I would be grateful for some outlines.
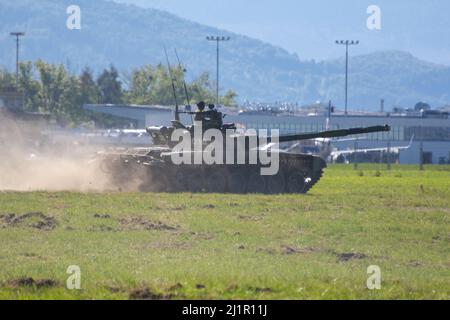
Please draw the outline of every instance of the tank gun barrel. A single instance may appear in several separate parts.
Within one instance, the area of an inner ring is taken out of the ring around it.
[[[352,135],[364,134],[378,132],[387,132],[391,129],[389,125],[382,126],[377,126],[354,128],[344,129],[324,131],[320,132],[290,135],[280,136],[279,138],[279,142],[289,142],[302,140],[306,140],[320,138],[331,138],[342,137]]]

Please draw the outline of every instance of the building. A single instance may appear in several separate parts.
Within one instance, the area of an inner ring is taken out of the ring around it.
[[[4,88],[0,89],[0,108],[4,108],[13,111],[22,111],[23,109],[24,103],[24,99],[23,92],[19,91],[14,87],[6,87],[8,88]]]
[[[334,114],[327,120],[327,116],[322,113],[314,114],[300,114],[280,113],[275,115],[271,112],[230,112],[224,121],[241,124],[247,128],[258,129],[279,129],[281,134],[287,134],[311,132],[326,130],[328,121],[328,129],[341,129],[353,127],[362,127],[388,124],[393,129],[389,132],[372,133],[360,136],[358,140],[358,148],[378,148],[390,146],[401,146],[408,145],[412,137],[413,141],[411,148],[400,151],[399,160],[401,164],[419,164],[421,155],[420,150],[423,149],[423,159],[425,163],[435,164],[444,163],[450,163],[450,121],[448,113],[432,110],[426,111],[407,112],[394,114],[386,113],[357,113],[346,115],[338,113]],[[173,117],[173,107],[148,106],[85,105],[85,109],[138,120],[140,129],[150,125],[169,125]],[[353,140],[344,140],[334,144],[339,149],[353,149],[355,144]],[[183,122],[190,123],[189,117],[184,117]]]
[[[411,148],[400,151],[399,160],[401,164],[416,164],[420,162],[420,150],[422,145],[424,162],[436,164],[441,163],[449,163],[450,155],[450,121],[447,114],[440,117],[430,117],[414,115],[397,115],[382,114],[378,115],[340,115],[332,116],[329,121],[329,129],[341,129],[353,127],[363,127],[387,124],[391,126],[391,132],[382,132],[363,135],[358,138],[358,148],[381,148],[391,146],[405,146],[413,139]],[[247,128],[258,128],[280,129],[280,133],[299,133],[326,130],[327,117],[322,115],[312,116],[280,116],[274,117],[261,115],[257,116],[247,116],[237,117],[236,121],[245,124]],[[340,149],[353,149],[355,144],[353,140],[344,140],[333,144]]]
[[[100,104],[86,104],[82,108],[95,112],[103,113],[131,120],[137,124],[137,127],[142,129],[150,125],[170,125],[170,121],[172,118],[173,108],[164,106],[131,105],[122,105]]]

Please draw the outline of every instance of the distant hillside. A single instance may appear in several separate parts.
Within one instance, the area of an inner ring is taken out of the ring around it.
[[[296,52],[301,59],[310,59],[323,60],[339,58],[343,53],[343,48],[333,44],[336,39],[347,38],[360,40],[360,45],[351,48],[351,53],[357,55],[370,53],[375,51],[396,50],[410,52],[424,60],[432,61],[450,65],[450,25],[447,20],[450,9],[450,1],[440,0],[347,0],[343,1],[327,0],[284,0],[280,1],[268,0],[140,0],[112,0],[121,3],[133,3],[143,7],[166,10],[182,17],[208,25],[219,26],[225,29],[257,38],[262,37],[267,42],[281,46],[291,52]],[[366,25],[367,9],[371,5],[380,6],[382,26],[381,30],[369,30]]]
[[[0,66],[12,68],[14,61],[14,43],[8,32],[15,30],[25,31],[27,35],[23,42],[23,58],[27,60],[42,59],[49,62],[60,62],[68,65],[70,70],[77,71],[88,65],[96,71],[112,63],[123,71],[148,63],[164,62],[163,44],[170,48],[176,47],[192,78],[204,71],[209,71],[214,79],[215,71],[215,45],[205,40],[205,36],[212,34],[230,35],[232,40],[222,46],[221,65],[222,90],[233,89],[238,92],[240,100],[277,101],[297,101],[301,103],[332,99],[338,106],[343,104],[344,60],[319,62],[299,60],[297,56],[290,54],[284,49],[253,39],[184,20],[166,12],[98,0],[94,1],[84,0],[71,1],[61,0],[1,0],[0,5],[0,44],[3,49],[0,53]],[[385,98],[387,106],[399,104],[409,106],[420,100],[425,100],[436,106],[450,102],[450,68],[420,61],[406,53],[392,51],[352,57],[350,63],[350,107],[361,109],[377,108],[380,98]],[[75,3],[82,8],[82,30],[69,31],[66,27],[66,7]],[[172,63],[176,62],[173,52],[170,50]]]
[[[450,101],[450,68],[422,61],[405,52],[397,51],[385,51],[366,55],[353,57],[350,61],[349,92],[352,106],[378,106],[380,98],[384,98],[388,105],[413,106],[416,102],[421,100],[429,102],[436,107],[446,104]],[[323,64],[323,77],[327,79],[323,85],[327,95],[331,99],[341,94],[344,77],[341,72],[345,67],[344,59],[327,62]]]

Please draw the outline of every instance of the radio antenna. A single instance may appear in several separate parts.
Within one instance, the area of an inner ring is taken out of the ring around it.
[[[184,75],[183,78],[183,84],[186,98],[188,106],[189,104],[190,106],[190,98],[188,93],[187,86]],[[180,61],[179,56],[177,52],[176,48],[174,48],[175,54],[178,61],[179,68],[182,70],[183,74],[184,74],[186,70],[185,69],[182,65]]]
[[[164,45],[164,50],[167,62],[169,75],[171,79],[172,88],[175,101],[175,119],[176,121],[180,121],[179,109],[176,91],[174,81],[168,55],[165,47]]]

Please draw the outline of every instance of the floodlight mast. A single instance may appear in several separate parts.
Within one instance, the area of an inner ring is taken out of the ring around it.
[[[206,40],[211,41],[215,41],[217,45],[217,50],[216,48],[217,53],[216,70],[216,102],[218,106],[220,102],[219,93],[219,52],[220,48],[219,43],[224,41],[228,41],[231,39],[228,35],[227,37],[223,36],[208,36],[207,35]]]
[[[358,45],[360,41],[356,40],[357,41],[351,40],[336,40],[336,44],[339,45],[345,45],[346,47],[346,63],[345,82],[345,115],[349,114],[348,113],[348,47],[351,45]]]

